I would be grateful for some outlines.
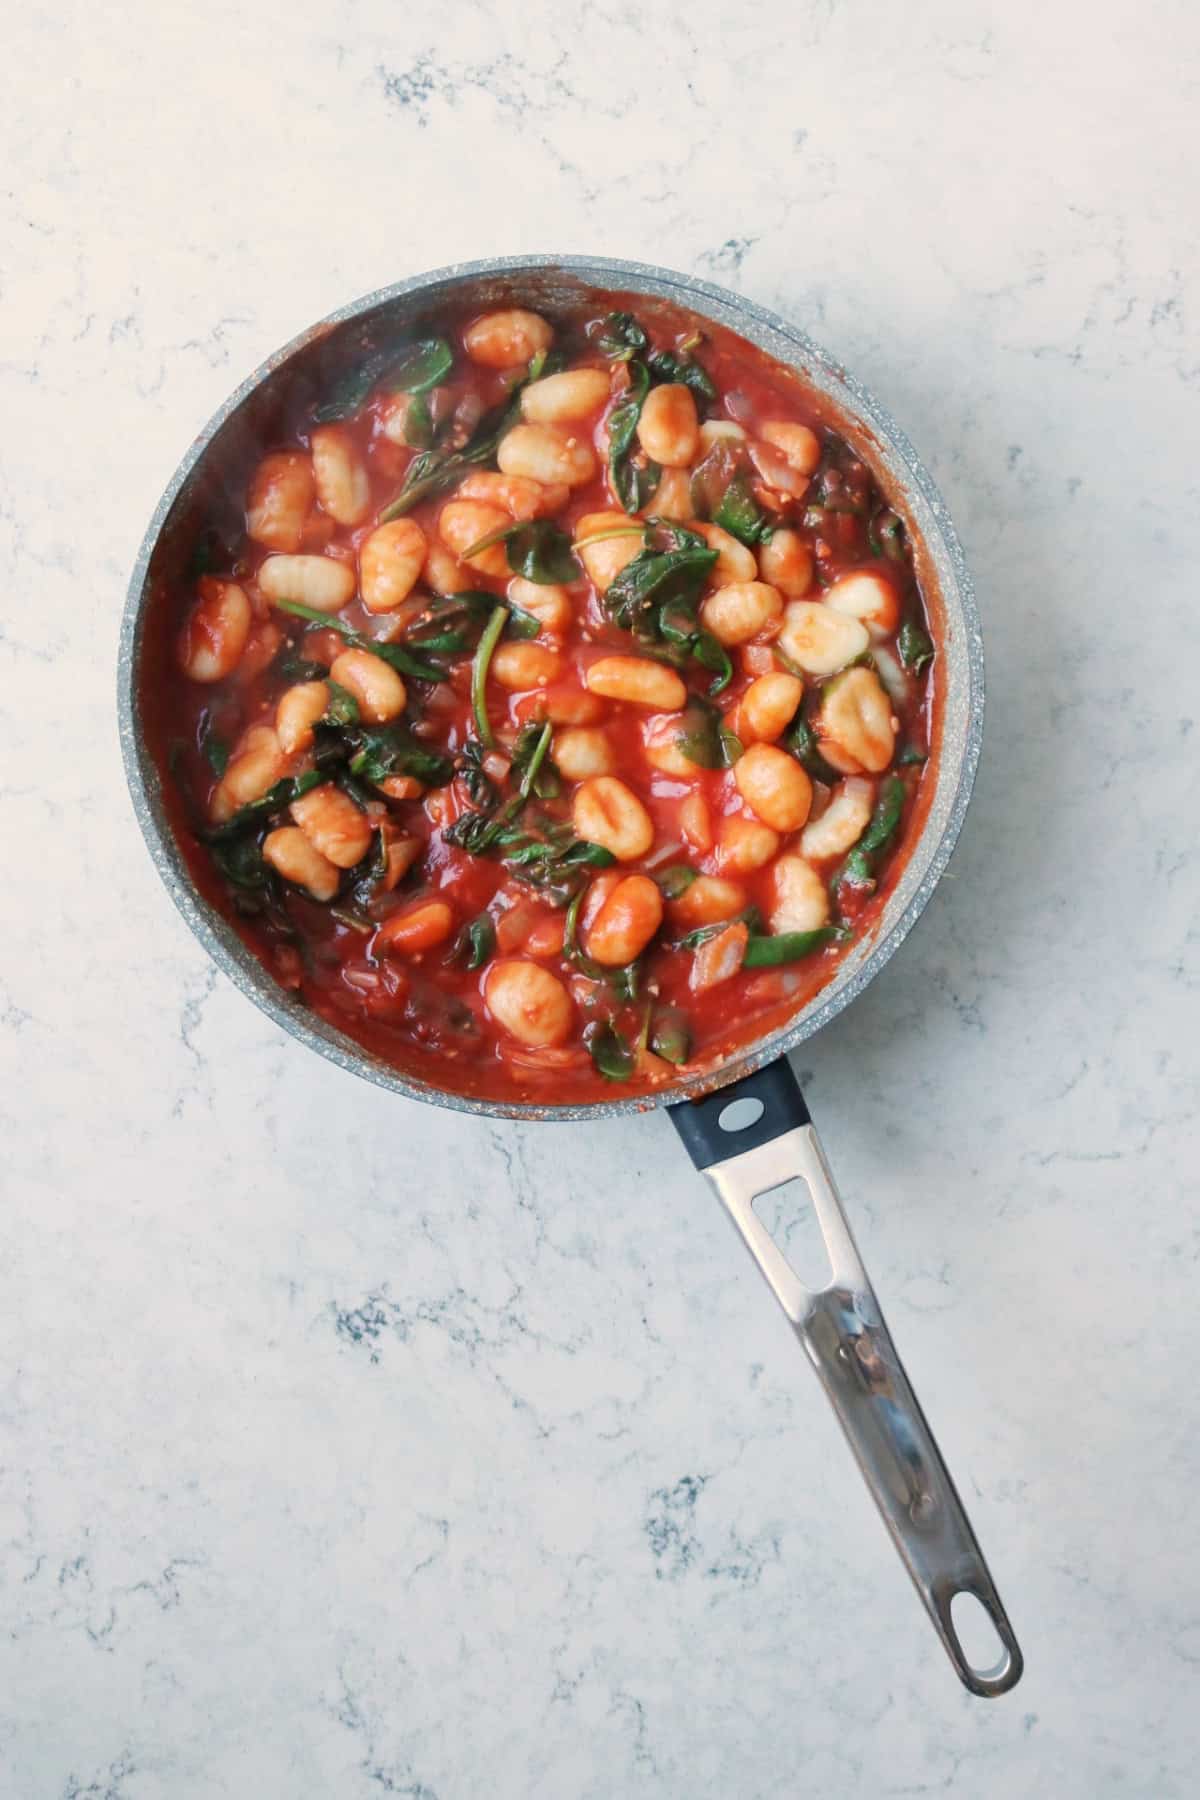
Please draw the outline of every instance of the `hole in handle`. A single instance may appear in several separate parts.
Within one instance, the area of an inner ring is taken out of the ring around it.
[[[755,1213],[798,1280],[812,1293],[820,1293],[832,1284],[834,1277],[830,1257],[807,1183],[802,1178],[794,1177],[786,1182],[766,1190],[754,1197],[752,1204]]]
[[[964,1661],[977,1677],[986,1681],[1000,1676],[1009,1662],[1010,1651],[986,1605],[977,1594],[969,1590],[959,1590],[950,1599],[950,1618],[953,1632]]]
[[[718,1124],[723,1131],[734,1134],[749,1128],[758,1122],[765,1110],[763,1100],[753,1096],[746,1096],[732,1101],[723,1108],[718,1117]]]

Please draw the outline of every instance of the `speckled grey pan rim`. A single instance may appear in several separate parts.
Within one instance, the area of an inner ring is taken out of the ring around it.
[[[337,311],[274,354],[235,391],[195,440],[170,481],[146,530],[131,577],[121,631],[118,674],[120,731],[124,763],[135,812],[155,866],[183,917],[224,974],[277,1024],[335,1064],[397,1093],[470,1113],[537,1120],[609,1117],[700,1095],[743,1076],[800,1045],[851,1002],[896,951],[925,906],[954,848],[971,794],[982,740],[984,693],[983,644],[972,583],[944,502],[909,441],[871,394],[802,331],[777,315],[726,290],[660,267],[602,257],[527,255],[451,265],[375,291]],[[156,574],[174,548],[171,532],[195,494],[210,454],[236,435],[255,403],[368,321],[406,321],[471,291],[482,307],[504,301],[535,306],[569,302],[580,286],[645,294],[670,300],[738,333],[781,362],[791,365],[873,439],[873,459],[908,509],[941,592],[945,623],[940,659],[944,687],[943,732],[933,799],[922,833],[871,937],[855,945],[830,983],[787,1024],[731,1058],[718,1076],[694,1076],[654,1095],[619,1097],[594,1105],[548,1106],[479,1100],[448,1092],[390,1067],[288,995],[195,888],[166,816],[158,772],[140,731],[138,676],[147,605]]]

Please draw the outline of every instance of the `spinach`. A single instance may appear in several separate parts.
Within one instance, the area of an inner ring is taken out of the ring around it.
[[[290,682],[297,683],[328,679],[328,670],[326,665],[313,659],[306,659],[297,654],[295,646],[287,643],[277,660],[277,672]]]
[[[693,471],[690,483],[691,504],[695,517],[712,518],[719,507],[729,487],[745,467],[745,453],[738,442],[720,437]]]
[[[389,391],[422,395],[440,383],[453,367],[453,353],[450,346],[444,339],[436,337],[417,342],[409,347],[386,371],[386,381]]]
[[[900,749],[896,757],[896,767],[921,766],[928,760],[928,753],[924,751],[911,739],[907,739]]]
[[[659,1057],[677,1066],[687,1062],[691,1049],[691,1036],[685,1014],[675,1009],[665,1009],[653,1015],[648,1040],[650,1050]]]
[[[811,777],[833,784],[839,779],[837,772],[833,770],[820,753],[819,742],[802,705],[781,739],[781,746],[795,757]]]
[[[580,578],[581,571],[573,553],[569,536],[558,526],[546,519],[534,519],[513,524],[489,533],[462,553],[462,561],[469,561],[481,551],[498,543],[504,543],[509,567],[513,573],[539,585],[568,583]]]
[[[228,841],[215,843],[212,848],[213,859],[226,879],[239,888],[252,890],[264,888],[270,880],[271,872],[263,857],[260,843],[255,835],[244,833]]]
[[[518,793],[495,818],[489,819],[479,812],[466,813],[443,832],[443,840],[474,855],[497,855],[517,877],[543,890],[554,904],[567,905],[582,885],[586,868],[611,866],[615,859],[604,847],[575,837],[571,825],[565,821],[542,821],[538,830],[530,831],[514,822],[526,800]]]
[[[654,378],[660,382],[686,385],[699,400],[712,403],[717,401],[719,391],[704,367],[691,359],[666,350],[652,350],[647,353],[646,361]]]
[[[686,864],[675,864],[656,872],[653,878],[666,900],[677,900],[697,878],[697,872]]]
[[[759,541],[766,518],[754,498],[746,475],[740,471],[732,477],[712,517],[714,523],[751,548]]]
[[[214,845],[228,843],[253,827],[257,827],[273,815],[286,809],[292,802],[322,783],[326,778],[322,772],[315,769],[294,777],[285,777],[275,783],[265,794],[241,807],[228,820],[204,834],[206,842]]]
[[[898,646],[901,662],[912,674],[918,674],[933,660],[934,647],[928,634],[916,620],[909,619],[903,625],[898,638]]]
[[[446,671],[438,665],[420,660],[397,645],[376,640],[354,629],[336,615],[324,613],[293,600],[276,600],[276,607],[315,625],[335,631],[351,646],[364,649],[386,662],[400,673],[421,681],[440,682],[446,679]],[[322,679],[328,673],[322,667]]]
[[[649,341],[645,331],[629,312],[615,311],[608,314],[594,337],[597,348],[605,355],[614,360],[627,361],[638,352],[646,349]]]
[[[405,413],[403,426],[404,440],[408,447],[424,451],[431,447],[434,441],[434,423],[429,405],[423,395],[413,393]]]
[[[359,706],[353,695],[338,683],[326,677],[329,699],[321,722],[336,727],[356,724],[359,719]]]
[[[325,399],[311,413],[318,424],[343,420],[357,412],[377,385],[386,381],[389,390],[423,394],[442,380],[452,367],[453,355],[449,345],[440,338],[418,341],[398,352],[393,346],[368,353],[342,373],[329,388]]]
[[[608,467],[610,483],[624,510],[632,515],[649,501],[657,487],[662,471],[656,464],[635,465],[633,459],[637,424],[650,383],[649,373],[644,362],[635,358],[629,362],[630,388],[608,415],[609,453]]]
[[[687,951],[694,950],[722,933],[732,924],[745,923],[751,933],[757,933],[761,926],[761,917],[756,907],[752,906],[731,917],[695,928],[683,936],[668,943],[666,949]]]
[[[751,935],[748,939],[742,963],[744,969],[772,967],[797,961],[832,942],[848,936],[844,930],[828,926],[812,930],[766,935]]]
[[[717,561],[718,552],[709,548],[701,537],[681,526],[659,522],[650,534],[652,540],[617,575],[604,595],[603,606],[615,623],[639,637],[652,641],[670,633],[672,622],[678,635],[679,607],[694,609],[708,574]],[[662,612],[669,606],[667,634],[662,631]]]
[[[833,890],[840,906],[847,899],[846,890],[869,892],[876,886],[874,872],[881,855],[889,846],[901,822],[907,792],[904,780],[894,775],[884,785],[878,797],[870,823],[834,879]]]
[[[211,718],[206,718],[202,738],[202,751],[213,773],[219,778],[223,775],[228,764],[230,753],[229,745],[222,739],[218,737],[212,727]]]
[[[490,915],[484,912],[473,917],[459,934],[452,947],[447,960],[457,962],[464,959],[467,970],[476,970],[484,966],[493,953],[496,945],[496,935],[494,923]]]
[[[520,777],[519,794],[522,803],[532,794],[544,800],[557,797],[561,786],[558,772],[548,755],[553,733],[553,726],[548,721],[542,725],[532,722],[523,727],[514,744],[512,754],[512,772]]]
[[[488,670],[492,656],[509,618],[508,607],[499,603],[494,608],[477,646],[472,667],[471,682],[471,696],[473,712],[479,739],[486,748],[494,749],[495,741],[486,707],[486,684]]]
[[[609,1019],[589,1026],[585,1032],[585,1039],[594,1064],[599,1073],[613,1081],[627,1080],[635,1073],[637,1065],[637,1053]]]
[[[379,513],[379,522],[384,523],[408,513],[423,501],[450,488],[468,468],[492,463],[501,439],[520,417],[520,392],[529,383],[549,371],[552,359],[540,353],[530,364],[526,373],[512,385],[506,397],[480,419],[466,445],[458,450],[431,449],[415,457],[407,470],[398,495]]]
[[[313,420],[321,424],[344,420],[359,410],[381,378],[393,355],[392,350],[378,350],[363,356],[360,361],[346,369],[326,390],[326,397],[311,413]]]
[[[706,769],[723,769],[732,767],[741,756],[743,747],[739,739],[725,726],[720,710],[704,697],[692,694],[679,720],[682,728],[675,740],[678,747],[691,761]]]
[[[708,693],[713,696],[723,691],[732,678],[733,666],[725,647],[708,630],[698,629],[690,640],[690,651],[693,658],[704,668],[716,674],[717,679],[709,685]],[[742,746],[738,745],[737,755],[741,753]]]
[[[349,734],[353,754],[349,764],[351,773],[376,786],[393,774],[407,775],[434,787],[446,785],[453,778],[454,766],[450,758],[425,746],[402,725],[391,725],[359,729]]]
[[[470,740],[464,745],[455,762],[455,770],[475,808],[485,814],[491,814],[498,807],[500,799],[499,789],[483,767],[484,747],[478,740]]]
[[[872,517],[868,529],[868,536],[871,549],[875,556],[882,556],[894,561],[902,561],[905,553],[905,528],[902,520],[892,509],[886,507]]]

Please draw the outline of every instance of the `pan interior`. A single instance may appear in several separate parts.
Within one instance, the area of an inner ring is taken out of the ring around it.
[[[132,575],[123,625],[119,672],[120,729],[126,769],[137,817],[160,875],[191,928],[228,977],[278,1024],[338,1065],[394,1091],[465,1111],[522,1118],[603,1117],[693,1097],[740,1077],[805,1041],[853,999],[893,953],[921,912],[951,853],[970,796],[982,733],[983,685],[982,642],[970,578],[944,503],[907,439],[869,393],[799,328],[723,289],[653,266],[579,257],[523,257],[454,266],[366,295],[305,333],[256,370],[199,435],[176,472],[150,522]],[[196,537],[286,410],[345,364],[365,334],[418,323],[445,308],[523,306],[553,315],[605,290],[661,299],[740,335],[775,360],[796,370],[825,401],[841,429],[864,453],[910,527],[939,646],[940,736],[926,780],[933,783],[922,828],[873,928],[854,944],[827,985],[784,1025],[731,1056],[718,1074],[692,1077],[657,1093],[571,1107],[499,1102],[455,1095],[391,1066],[287,995],[219,913],[197,892],[169,821],[159,771],[145,740],[141,673],[149,624],[159,597],[184,574]]]

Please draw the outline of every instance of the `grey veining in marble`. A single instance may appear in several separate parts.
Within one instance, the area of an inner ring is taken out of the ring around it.
[[[912,10],[824,0],[718,7],[315,5],[95,10],[62,0],[9,21],[0,203],[0,715],[4,830],[0,1261],[0,1793],[22,1800],[401,1795],[408,1800],[790,1800],[798,1793],[1191,1800],[1200,1756],[1200,1605],[1194,1544],[1200,1473],[1196,761],[1200,239],[1194,200],[1200,33],[1193,7],[937,0]],[[910,434],[946,496],[977,579],[989,656],[989,729],[974,803],[949,875],[898,959],[801,1054],[810,1100],[908,1367],[953,1467],[1027,1654],[1026,1680],[1006,1702],[974,1703],[954,1683],[785,1326],[662,1118],[539,1128],[437,1114],[358,1083],[289,1041],[216,975],[161,893],[125,799],[111,701],[120,596],[146,517],[193,431],[265,352],[346,299],[420,268],[551,244],[672,264],[745,291],[843,354]]]

